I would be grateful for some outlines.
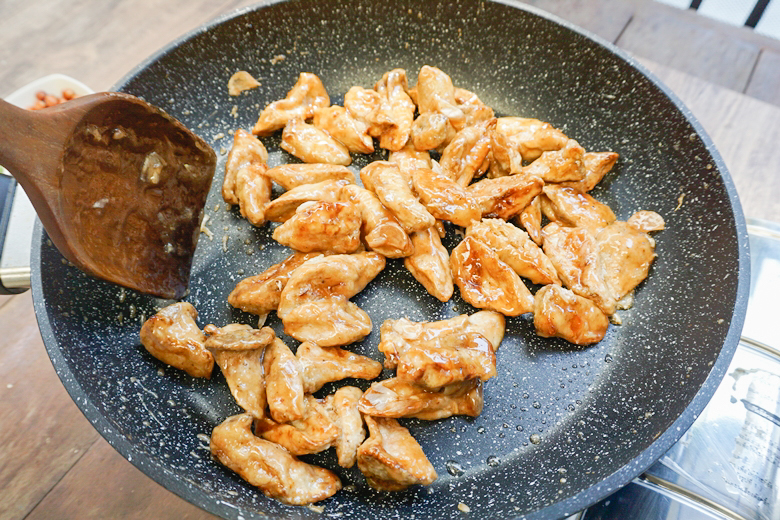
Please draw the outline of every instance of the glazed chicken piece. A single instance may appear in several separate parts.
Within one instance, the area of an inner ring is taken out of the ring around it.
[[[526,207],[516,218],[516,222],[523,227],[533,241],[540,246],[542,245],[542,236],[541,231],[542,225],[541,198],[538,196],[533,198],[531,202]]]
[[[533,297],[516,272],[499,258],[496,252],[481,242],[470,236],[466,236],[452,251],[450,259],[454,282],[459,287],[462,298],[475,307],[497,311],[507,316],[516,316],[533,310]]]
[[[374,89],[379,95],[380,103],[373,117],[375,121],[383,127],[382,132],[379,136],[380,147],[392,151],[400,150],[408,142],[414,117],[415,106],[407,93],[408,87],[406,72],[402,69],[394,69],[384,74],[382,79],[376,83]]]
[[[454,291],[454,286],[448,253],[447,249],[443,246],[439,235],[434,226],[425,230],[412,233],[411,240],[413,247],[413,253],[404,259],[404,265],[409,271],[425,288],[429,293],[442,302],[449,301]]]
[[[502,314],[491,311],[480,311],[470,315],[465,314],[448,319],[431,322],[413,322],[405,318],[394,320],[385,320],[380,329],[380,342],[377,349],[385,355],[385,368],[396,369],[400,357],[405,351],[413,347],[438,348],[445,348],[457,343],[463,334],[478,334],[487,339],[492,346],[494,351],[498,349],[503,338],[505,329],[505,319]]]
[[[301,252],[312,252],[319,251],[343,254],[355,252],[360,246],[360,233],[362,221],[360,210],[353,203],[339,202],[310,201],[300,205],[293,216],[275,229],[271,237],[281,244]]]
[[[583,159],[585,154],[584,150],[574,139],[569,139],[564,147],[559,150],[543,152],[540,157],[527,166],[522,169],[521,173],[525,175],[535,175],[541,178],[546,182],[582,181],[586,175],[586,170]]]
[[[323,130],[328,134],[346,147],[349,152],[368,154],[374,152],[373,139],[369,134],[367,124],[355,118],[343,107],[334,105],[316,110],[312,121],[313,125]]]
[[[397,165],[401,173],[407,181],[410,188],[412,187],[412,174],[416,169],[423,168],[432,169],[432,161],[430,155],[427,151],[415,149],[413,144],[409,143],[400,150],[388,153],[388,161]]]
[[[339,389],[333,394],[327,396],[324,401],[324,407],[330,418],[332,423],[338,427],[339,433],[333,444],[336,450],[339,466],[349,469],[355,465],[357,458],[357,450],[366,437],[366,431],[363,424],[363,418],[358,410],[357,405],[363,393],[361,389],[351,386],[346,386]]]
[[[374,161],[360,171],[361,180],[366,188],[374,192],[385,207],[391,211],[405,230],[410,233],[427,229],[435,224],[435,219],[419,201],[400,172],[396,164],[385,161]]]
[[[338,477],[329,470],[304,463],[276,444],[259,438],[252,433],[253,417],[247,413],[230,417],[213,430],[210,442],[210,450],[214,457],[249,483],[259,488],[265,495],[290,505],[306,505],[326,499],[341,489],[341,483]]]
[[[382,364],[368,357],[335,347],[323,348],[314,343],[307,341],[298,346],[296,356],[301,370],[304,392],[309,393],[314,393],[327,383],[341,380],[347,378],[353,378],[369,380],[374,379],[379,376],[382,370]]]
[[[344,197],[359,208],[362,221],[361,228],[363,239],[368,248],[388,258],[397,258],[409,256],[414,250],[411,239],[395,217],[379,200],[374,193],[355,185],[344,186],[342,193]]]
[[[647,233],[655,231],[660,231],[665,229],[665,223],[662,216],[652,211],[641,210],[636,212],[628,219],[627,224],[640,231]]]
[[[265,375],[266,397],[271,417],[275,422],[284,423],[301,419],[304,413],[304,396],[303,371],[296,357],[282,340],[276,338],[266,349],[263,362]]]
[[[271,181],[266,175],[268,154],[263,144],[248,132],[238,128],[235,133],[233,145],[227,157],[225,172],[222,188],[223,199],[230,204],[239,206],[241,214],[254,225],[258,226],[264,223],[264,209],[271,197]]]
[[[230,77],[228,81],[228,92],[230,96],[238,96],[243,92],[260,86],[260,83],[248,72],[243,70],[239,70]]]
[[[650,267],[656,256],[654,251],[655,241],[646,233],[638,229],[629,223],[618,221],[598,231],[595,237],[598,260],[601,275],[606,285],[616,301],[620,301],[648,276]]]
[[[533,176],[514,175],[504,177],[483,179],[469,186],[468,190],[480,206],[483,217],[504,219],[508,220],[521,212],[535,197],[541,193],[544,183],[540,178]]]
[[[321,81],[316,75],[309,73],[301,73],[296,83],[284,99],[276,101],[268,105],[261,113],[258,120],[251,131],[254,135],[267,136],[285,127],[288,121],[297,118],[305,120],[312,118],[316,109],[330,106],[330,99]]]
[[[385,258],[377,253],[366,252],[349,255],[333,255],[308,261],[294,271],[283,290],[277,314],[284,324],[285,332],[300,341],[312,341],[321,346],[336,346],[350,344],[371,332],[371,321],[369,315],[347,300],[359,292],[384,268]]]
[[[497,119],[497,123],[493,132],[491,146],[493,157],[491,168],[497,168],[502,175],[515,174],[522,171],[522,161],[534,160],[544,152],[558,150],[564,147],[568,141],[568,137],[548,123],[529,118],[511,117],[502,117]]]
[[[410,133],[411,143],[416,150],[424,151],[436,149],[450,142],[455,135],[456,131],[446,116],[437,112],[420,114],[414,121]]]
[[[566,182],[562,183],[563,186],[570,187],[575,189],[580,192],[585,193],[592,190],[612,168],[619,157],[618,153],[610,152],[586,152],[583,157],[583,163],[585,171],[585,176],[582,180]]]
[[[354,173],[344,166],[339,165],[315,163],[305,164],[288,164],[277,166],[266,171],[265,175],[275,182],[282,186],[286,190],[290,190],[299,186],[310,184],[314,184],[326,181],[336,181],[343,180],[354,184],[355,178]]]
[[[323,405],[314,397],[307,395],[304,400],[302,417],[283,424],[267,417],[255,421],[255,431],[264,439],[278,444],[288,450],[291,454],[296,456],[317,453],[329,448],[338,439],[339,431],[337,425],[332,422],[328,413]]]
[[[458,107],[464,114],[465,117],[461,126],[455,126],[458,131],[481,122],[490,120],[494,118],[494,113],[493,109],[483,103],[474,93],[462,88],[456,87],[454,91],[454,97]]]
[[[464,228],[481,218],[481,209],[474,198],[466,189],[451,179],[448,175],[428,169],[416,169],[412,177],[414,189],[418,195],[421,202],[433,217],[451,222]]]
[[[393,419],[365,417],[371,436],[357,449],[357,465],[371,487],[381,491],[399,491],[413,485],[428,485],[434,482],[438,477],[433,467],[417,442],[406,429]]]
[[[294,118],[287,122],[282,133],[281,148],[306,163],[323,163],[341,165],[348,165],[352,162],[349,152],[346,146],[336,140],[323,130],[313,125],[307,123],[301,118]]]
[[[293,271],[307,260],[321,256],[316,253],[294,253],[281,262],[273,265],[259,275],[248,277],[239,282],[227,298],[229,304],[246,312],[262,316],[273,310],[277,310],[280,300],[282,291]]]
[[[587,227],[600,228],[612,223],[616,218],[609,206],[601,203],[588,194],[580,192],[572,188],[552,184],[544,185],[543,191],[544,195],[541,199],[541,208],[543,213],[550,221],[559,223],[565,226],[574,227]]]
[[[358,86],[353,86],[346,93],[344,102],[344,106],[348,113],[354,118],[367,126],[368,134],[372,137],[379,137],[384,128],[385,121],[377,120],[379,108],[382,102],[380,95],[374,89],[368,89]]]
[[[535,244],[525,232],[512,224],[500,219],[486,219],[475,223],[467,229],[466,235],[474,238],[487,246],[495,252],[500,260],[508,265],[519,275],[528,279],[535,284],[561,284],[554,266],[539,247]]]
[[[345,180],[329,180],[313,184],[307,184],[296,187],[284,193],[269,203],[265,209],[265,216],[267,220],[275,222],[284,222],[293,216],[300,205],[306,202],[312,201],[335,202],[342,200],[342,189],[351,183]]]
[[[216,350],[223,350],[244,351],[264,348],[271,344],[275,338],[275,332],[269,327],[264,327],[256,329],[248,325],[240,324],[230,324],[224,327],[220,328],[210,324],[205,327],[205,332],[209,335],[204,342],[204,346],[211,351]]]
[[[142,344],[151,355],[164,363],[184,371],[193,377],[210,377],[214,363],[213,355],[204,347],[205,336],[196,323],[197,311],[190,303],[180,302],[168,306],[162,309],[145,321],[140,330],[140,339]]]
[[[534,313],[534,324],[537,334],[542,337],[560,337],[571,343],[579,345],[587,345],[599,342],[605,336],[609,323],[607,316],[590,300],[578,295],[567,289],[554,285],[547,285],[538,290],[535,296]]]
[[[463,111],[458,107],[455,98],[455,90],[451,78],[445,73],[436,67],[425,65],[419,71],[416,89],[418,110],[420,114],[438,113],[444,115],[453,126],[453,128],[462,126],[465,118]]]
[[[437,390],[428,390],[418,385],[403,381],[396,377],[373,383],[363,395],[358,404],[358,410],[366,416],[399,418],[404,417],[412,417],[424,420],[436,420],[456,415],[479,416],[483,407],[483,388],[481,379],[474,379],[461,383],[456,383]]]
[[[490,152],[492,131],[496,123],[496,119],[491,119],[464,128],[457,133],[442,152],[440,163],[442,168],[446,174],[460,185],[464,187],[468,186],[474,178],[482,175],[487,170],[489,163],[488,157]]]

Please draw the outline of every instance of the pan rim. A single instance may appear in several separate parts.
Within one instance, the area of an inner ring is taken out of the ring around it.
[[[661,80],[626,52],[600,37],[541,9],[512,0],[488,0],[494,3],[525,11],[561,26],[601,46],[644,76],[669,99],[695,131],[712,158],[723,182],[734,217],[738,252],[737,287],[731,322],[722,347],[709,373],[694,397],[671,425],[636,457],[599,482],[563,500],[519,517],[529,519],[566,517],[599,501],[630,482],[648,468],[677,442],[709,402],[724,376],[738,344],[747,309],[750,281],[749,243],[746,222],[733,180],[721,156],[710,137],[689,109]],[[67,364],[57,346],[44,299],[41,266],[41,249],[46,235],[38,220],[34,231],[31,257],[32,271],[32,292],[34,308],[46,349],[59,378],[78,407],[93,426],[119,453],[156,482],[185,500],[209,512],[228,518],[238,518],[242,511],[231,505],[214,498],[207,500],[202,488],[179,478],[154,459],[136,448],[107,421],[89,399]],[[113,85],[111,90],[120,90],[132,79],[155,62],[189,40],[221,24],[250,12],[286,2],[286,0],[266,0],[221,15],[179,36],[138,64]]]

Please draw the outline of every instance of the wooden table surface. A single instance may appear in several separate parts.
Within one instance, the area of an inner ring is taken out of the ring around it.
[[[213,518],[154,483],[112,449],[85,419],[65,391],[48,360],[35,320],[30,292],[0,300],[0,519],[134,518],[174,519]],[[181,34],[218,15],[250,3],[237,0],[145,0],[123,1],[69,0],[5,0],[0,3],[0,97],[41,76],[58,71],[76,78],[98,90],[106,90],[137,63]],[[776,157],[780,136],[780,108],[651,61],[641,60],[683,100],[711,136],[729,168],[747,217],[780,221],[780,174]],[[630,25],[632,14],[627,4],[605,0],[595,3],[573,0],[555,3],[535,0],[535,6],[557,8],[560,14],[614,42],[628,30],[647,31]]]

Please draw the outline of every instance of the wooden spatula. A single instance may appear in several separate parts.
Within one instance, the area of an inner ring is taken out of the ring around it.
[[[87,273],[124,286],[164,298],[180,298],[186,291],[204,206],[215,170],[216,154],[206,143],[183,125],[160,110],[137,98],[126,94],[106,92],[85,96],[40,111],[28,111],[0,101],[0,163],[19,181],[32,203],[48,235],[64,257]]]

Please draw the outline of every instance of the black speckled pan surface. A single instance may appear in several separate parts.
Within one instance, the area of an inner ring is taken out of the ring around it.
[[[251,127],[264,104],[284,96],[302,70],[319,74],[336,104],[352,85],[372,86],[386,69],[405,67],[413,84],[420,66],[434,64],[450,74],[456,84],[475,92],[500,115],[521,115],[550,121],[591,151],[619,151],[621,159],[593,195],[610,205],[622,221],[639,209],[657,210],[666,220],[668,229],[656,235],[658,257],[647,280],[637,290],[634,308],[621,313],[625,325],[611,327],[604,341],[589,348],[574,348],[561,341],[537,338],[529,316],[507,320],[507,334],[498,354],[498,376],[486,383],[484,413],[476,419],[458,417],[434,422],[405,421],[440,475],[433,486],[392,494],[371,491],[357,470],[342,470],[331,452],[303,458],[335,470],[348,488],[322,504],[324,513],[271,501],[209,458],[208,434],[226,416],[239,412],[220,373],[208,380],[196,380],[151,358],[138,343],[141,320],[166,303],[90,278],[66,264],[40,231],[35,239],[33,284],[36,314],[53,364],[78,406],[113,446],[150,477],[200,507],[227,518],[462,518],[458,503],[467,504],[473,518],[555,518],[576,512],[622,486],[662,455],[692,423],[716,389],[734,352],[744,319],[749,282],[747,233],[734,186],[712,143],[678,100],[625,54],[571,26],[514,3],[392,0],[322,0],[262,4],[216,21],[182,38],[134,70],[116,88],[141,96],[182,120],[220,151],[229,149],[233,129]],[[283,259],[289,251],[271,241],[269,227],[253,228],[234,211],[226,211],[219,193],[224,153],[206,210],[213,239],[201,234],[188,298],[200,312],[199,324],[254,323],[254,317],[232,310],[225,299],[237,281]],[[456,297],[444,305],[428,295],[396,260],[354,300],[372,316],[376,331],[352,349],[378,359],[378,325],[388,318],[439,319],[475,310]],[[250,71],[263,85],[235,99],[227,96],[226,81],[239,68]],[[276,138],[265,139],[273,165],[288,161]],[[354,171],[380,155],[355,158]],[[267,322],[281,334],[281,324],[272,314]]]

